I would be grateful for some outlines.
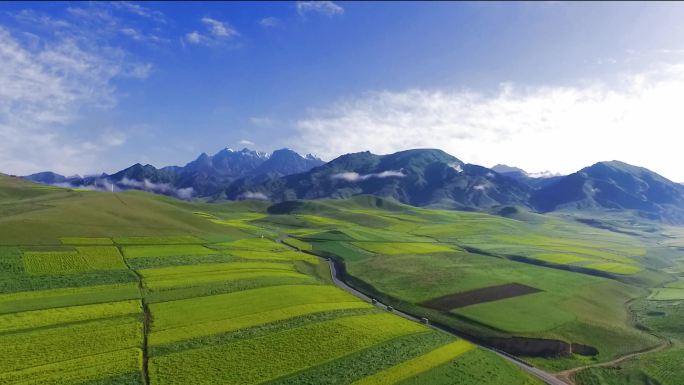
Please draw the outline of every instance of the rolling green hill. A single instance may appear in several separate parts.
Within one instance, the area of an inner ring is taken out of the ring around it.
[[[139,192],[107,193],[61,189],[37,185],[15,178],[0,175],[0,383],[7,384],[253,384],[350,383],[379,384],[413,381],[418,376],[429,376],[433,384],[456,380],[466,383],[540,384],[516,365],[469,342],[404,319],[361,300],[332,285],[328,266],[315,256],[293,250],[274,241],[285,234],[289,225],[275,225],[262,202],[245,202],[217,205],[189,203]],[[313,215],[310,220],[335,221]]]
[[[520,207],[492,212],[503,215],[418,208],[365,194],[341,200],[291,201],[273,204],[257,200],[216,204],[188,202],[142,192],[106,193],[48,187],[0,175],[0,339],[5,347],[0,377],[4,383],[23,384],[29,376],[45,384],[304,383],[376,383],[385,377],[394,383],[537,384],[537,380],[496,355],[457,338],[396,317],[332,286],[328,266],[316,256],[335,259],[347,283],[386,303],[432,322],[477,342],[509,352],[552,373],[589,365],[573,377],[579,385],[631,383],[675,385],[683,370],[676,364],[684,334],[675,321],[681,312],[684,231],[652,222],[634,223],[632,216],[593,217],[586,213],[539,215]],[[595,366],[639,351],[654,351],[617,364],[622,369]],[[46,345],[62,347],[53,353]]]
[[[650,312],[635,305],[644,301],[650,306],[660,299],[660,306],[676,312],[681,293],[675,288],[655,289],[678,279],[681,273],[680,229],[650,222],[634,223],[632,216],[589,219],[591,215],[538,215],[519,209],[509,211],[506,217],[477,213],[430,210],[406,206],[373,197],[361,196],[346,200],[285,202],[268,208],[274,214],[259,221],[288,227],[287,232],[297,240],[293,245],[340,261],[350,283],[394,306],[423,316],[517,355],[552,371],[607,362],[631,353],[662,347],[663,329],[641,322]],[[644,379],[640,384],[648,384],[658,371],[658,355],[642,355],[639,362],[653,362],[647,374],[636,363],[631,369]],[[600,369],[589,369],[577,380],[589,384],[587,374]],[[662,384],[677,384],[672,378]],[[675,351],[663,354],[676,357]]]

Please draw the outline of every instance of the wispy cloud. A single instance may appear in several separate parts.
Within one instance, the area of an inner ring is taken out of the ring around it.
[[[322,14],[327,16],[331,16],[344,14],[344,8],[340,6],[332,1],[298,1],[296,5],[298,11],[300,15],[304,15],[309,13],[313,13]]]
[[[482,92],[466,90],[436,90],[414,89],[399,91],[377,91],[340,101],[326,107],[310,110],[307,116],[295,122],[299,133],[291,145],[301,151],[315,150],[329,159],[345,153],[368,150],[378,153],[387,153],[409,148],[432,147],[441,148],[469,162],[488,165],[504,162],[532,171],[544,169],[569,173],[596,161],[618,159],[659,170],[679,180],[684,179],[684,174],[672,156],[681,152],[679,141],[666,139],[681,131],[684,114],[680,101],[684,99],[684,64],[662,64],[652,70],[622,75],[616,84],[610,85],[599,81],[589,82],[581,86],[547,86],[527,87],[503,83],[498,89]]]
[[[182,188],[176,188],[168,183],[154,183],[148,179],[144,179],[141,181],[130,179],[125,177],[114,184],[116,190],[136,189],[161,194],[172,195],[182,199],[191,199],[194,194],[194,190],[192,187]],[[103,187],[106,191],[108,185],[111,189],[112,181],[106,179],[99,179],[94,186],[98,187]]]
[[[258,116],[254,117],[250,117],[249,120],[251,124],[257,127],[264,128],[269,128],[273,127],[274,123],[273,119],[269,117],[265,116]]]
[[[259,20],[259,25],[265,28],[272,28],[279,27],[283,24],[282,23],[280,19],[275,17],[266,17]]]
[[[143,18],[149,19],[155,21],[159,23],[166,23],[167,19],[163,12],[140,5],[141,4],[125,1],[116,1],[108,3],[110,7],[136,15]]]
[[[208,38],[197,31],[192,31],[187,33],[186,32],[185,39],[186,41],[193,44],[201,44],[205,42],[208,42],[209,40]]]
[[[216,45],[232,40],[240,35],[238,31],[229,23],[208,17],[204,17],[200,20],[204,27],[205,31],[201,32],[196,30],[186,33],[185,39],[188,43],[207,46]]]
[[[254,146],[255,144],[255,143],[249,140],[243,139],[238,142],[241,145],[250,146]]]
[[[238,199],[251,200],[269,200],[268,196],[263,193],[259,192],[246,192],[241,194],[238,198]]]
[[[93,163],[97,156],[112,147],[122,145],[126,140],[125,133],[110,126],[101,127],[90,125],[87,129],[81,125],[84,114],[101,112],[116,107],[119,97],[114,82],[117,78],[147,78],[151,69],[150,64],[139,62],[120,49],[103,43],[97,36],[91,39],[71,23],[36,13],[23,13],[19,17],[33,17],[46,25],[63,27],[53,35],[43,36],[0,28],[0,85],[0,143],[0,169],[6,172],[25,174],[48,168],[68,174],[83,170],[83,164]]]
[[[202,23],[203,23],[209,27],[209,30],[212,35],[218,38],[231,38],[239,35],[237,31],[228,23],[219,21],[208,17],[201,18]]]
[[[162,12],[150,9],[134,3],[120,2],[92,2],[88,3],[74,3],[64,9],[64,13],[61,18],[31,9],[26,9],[13,13],[8,13],[16,20],[24,24],[27,28],[38,29],[51,33],[62,33],[81,40],[93,40],[98,39],[105,40],[118,37],[123,35],[142,43],[165,44],[171,41],[168,37],[162,36],[165,30],[164,25],[167,21],[166,17]],[[141,18],[130,17],[131,13]]]
[[[360,174],[356,172],[344,172],[331,175],[331,179],[336,179],[343,180],[349,182],[357,182],[366,180],[374,178],[378,178],[382,179],[385,178],[396,177],[401,178],[407,176],[401,171],[389,170],[378,173]]]

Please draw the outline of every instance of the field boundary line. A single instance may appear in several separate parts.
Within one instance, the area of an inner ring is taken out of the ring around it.
[[[140,298],[143,314],[143,331],[142,352],[142,368],[141,368],[144,385],[150,385],[149,369],[149,346],[148,337],[150,332],[151,316],[150,309],[145,299],[144,284],[143,277],[137,270],[132,269],[123,253],[122,246],[115,244],[115,245],[122,257],[126,266],[138,279],[138,287],[140,294]]]

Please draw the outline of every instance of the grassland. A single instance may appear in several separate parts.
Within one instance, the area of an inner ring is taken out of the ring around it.
[[[24,268],[27,273],[35,275],[81,273],[79,272],[109,270],[122,270],[126,268],[121,255],[116,247],[110,246],[77,246],[74,251],[24,251],[23,256]]]
[[[127,246],[123,247],[123,253],[126,258],[162,257],[167,256],[196,256],[216,254],[218,253],[214,250],[210,249],[201,245],[168,245],[164,244],[160,245],[150,245],[149,244],[142,246]]]
[[[450,212],[397,206],[392,211],[366,206],[358,199],[349,205],[336,201],[306,202],[284,218],[261,218],[261,222],[284,224],[289,235],[312,246],[312,252],[342,261],[349,281],[384,301],[481,338],[492,339],[515,336],[590,345],[599,351],[591,360],[605,361],[630,352],[649,348],[658,344],[657,338],[635,327],[625,303],[647,294],[647,288],[665,283],[668,277],[653,265],[668,264],[669,252],[661,252],[656,240],[590,227],[566,218],[528,214],[515,218],[504,218],[478,213]],[[420,304],[435,298],[493,286],[521,284],[540,290],[535,294],[472,305],[446,312],[424,308]],[[527,358],[553,371],[586,363],[587,357],[572,355],[555,359]],[[335,219],[328,222],[311,216]]]
[[[141,313],[140,301],[132,300],[127,301],[115,302],[108,302],[99,304],[51,308],[40,310],[13,313],[0,315],[0,333],[3,333],[25,329],[38,328],[66,323],[71,323],[129,315]]]
[[[447,245],[432,243],[426,243],[404,242],[400,243],[388,242],[353,242],[354,245],[375,254],[390,255],[413,254],[430,254],[455,251],[454,249]]]
[[[388,385],[395,384],[410,378],[453,360],[464,353],[474,348],[474,346],[466,341],[460,340],[438,348],[426,354],[379,372],[372,376],[366,377],[353,383],[353,385]]]
[[[288,237],[291,229],[301,235],[333,231],[354,218],[370,224],[386,223],[366,214],[349,212],[343,219],[313,215],[291,216],[294,223],[315,227],[303,231],[264,211],[266,206],[249,202],[218,205],[183,202],[142,193],[109,194],[42,187],[0,176],[0,201],[15,208],[0,221],[0,384],[92,385],[258,383],[265,381],[292,383],[350,383],[395,368],[410,366],[403,377],[435,370],[439,364],[418,359],[444,347],[467,344],[461,340],[378,309],[331,285],[329,267],[312,255],[294,250],[315,251],[314,242]],[[371,228],[345,229],[348,239],[389,242],[396,234],[384,230],[378,235]],[[415,242],[415,252],[454,251],[453,245],[423,244],[424,238],[404,233],[402,240]],[[461,357],[450,353],[438,362],[456,363]],[[505,379],[529,376],[519,371],[502,374]],[[361,255],[375,255],[367,250],[348,244]]]
[[[257,384],[302,370],[394,338],[424,331],[424,327],[400,319],[392,315],[380,314],[376,315],[345,317],[251,339],[244,340],[223,346],[194,349],[182,354],[172,354],[151,359],[153,378],[159,379],[151,383],[178,384],[213,384],[217,382],[224,384]],[[213,365],[218,356],[229,365],[221,367]],[[277,355],[271,353],[272,346],[279,346],[279,351]],[[250,357],[249,361],[243,358]]]
[[[382,312],[331,286],[327,266],[310,253],[341,262],[348,282],[390,304],[487,341],[516,336],[590,345],[599,351],[591,356],[567,355],[524,358],[551,371],[610,360],[628,353],[652,348],[667,338],[673,347],[624,363],[620,372],[605,367],[582,371],[577,378],[582,385],[627,383],[675,385],[684,372],[680,364],[682,282],[674,280],[684,269],[675,238],[665,241],[655,232],[639,232],[639,236],[587,226],[568,216],[548,216],[526,213],[508,218],[479,213],[419,209],[363,197],[346,200],[305,202],[282,214],[269,214],[266,203],[244,202],[217,204],[179,201],[138,192],[115,194],[38,188],[21,181],[0,176],[0,203],[13,208],[0,217],[0,341],[7,350],[0,351],[0,382],[23,384],[31,377],[44,384],[135,384],[240,383],[349,383],[387,379],[403,384],[538,384],[517,367],[479,348],[452,355],[429,354],[447,346],[464,346],[459,340]],[[432,299],[488,287],[514,284],[527,285],[539,292],[441,311],[420,305]],[[680,233],[668,227],[671,238]]]
[[[68,245],[112,245],[113,241],[109,238],[100,237],[96,238],[90,237],[64,237],[60,239],[63,244]]]

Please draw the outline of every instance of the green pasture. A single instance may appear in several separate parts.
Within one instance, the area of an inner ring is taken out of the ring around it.
[[[399,242],[353,242],[354,245],[373,253],[388,255],[413,254],[423,254],[447,252],[454,251],[454,249],[447,245],[431,243]]]
[[[36,384],[47,385],[82,385],[86,384],[119,385],[142,385],[143,381],[141,373],[142,361],[142,351],[138,348],[129,348],[102,353],[87,355],[65,360],[8,372],[0,373],[0,382],[9,385],[32,385]]]
[[[524,372],[521,372],[515,364],[508,362],[501,362],[494,353],[480,349],[473,349],[461,355],[458,359],[444,364],[434,369],[399,382],[400,385],[421,385],[425,384],[438,385],[450,385],[454,384],[463,385],[533,385],[542,384],[539,380]]]
[[[684,300],[684,289],[678,288],[664,287],[666,288],[659,288],[653,289],[652,293],[650,294],[648,298],[653,300],[664,301],[680,300]]]
[[[397,365],[355,382],[351,385],[388,385],[395,384],[453,360],[457,357],[473,349],[473,345],[463,340],[458,340],[436,349],[426,354],[401,363]]]
[[[424,331],[424,327],[389,314],[346,317],[313,324],[256,338],[243,340],[230,344],[194,349],[185,352],[153,357],[150,363],[152,384],[214,384],[218,382],[225,384],[256,384],[295,373],[304,369],[333,360],[393,338]]]
[[[47,309],[12,313],[0,315],[0,334],[6,332],[43,327],[65,323],[71,323],[129,315],[134,314],[141,314],[142,310],[140,301],[131,301],[111,302],[98,304],[63,307],[51,308]]]
[[[146,245],[144,246],[127,246],[123,247],[123,253],[126,258],[162,257],[167,256],[196,256],[218,254],[218,252],[201,245]]]
[[[294,204],[291,211],[274,215],[267,202],[186,202],[141,192],[107,193],[48,188],[0,175],[0,384],[119,385],[143,384],[143,366],[147,363],[150,384],[385,384],[487,384],[536,385],[540,383],[502,358],[455,338],[378,309],[331,285],[328,265],[309,253],[342,261],[351,283],[388,303],[483,338],[516,336],[557,339],[591,345],[599,350],[597,357],[526,358],[535,364],[553,370],[599,361],[655,346],[660,340],[650,333],[663,333],[675,342],[672,349],[645,356],[625,367],[627,372],[667,385],[677,384],[680,349],[682,286],[668,272],[677,270],[676,249],[662,250],[659,235],[634,236],[587,226],[569,217],[524,213],[508,218],[488,214],[415,208],[367,196],[343,200],[306,201]],[[419,305],[434,298],[507,283],[525,284],[541,291],[523,296],[473,304],[444,313]],[[595,369],[581,375],[582,385],[607,384],[593,381],[606,373]],[[667,227],[671,247],[683,233]],[[145,337],[143,320],[149,321]]]
[[[142,325],[138,317],[123,317],[79,323],[69,324],[45,329],[39,328],[21,333],[0,334],[0,344],[3,348],[0,354],[0,373],[10,372],[72,359],[78,357],[127,349],[140,346],[142,342]]]

